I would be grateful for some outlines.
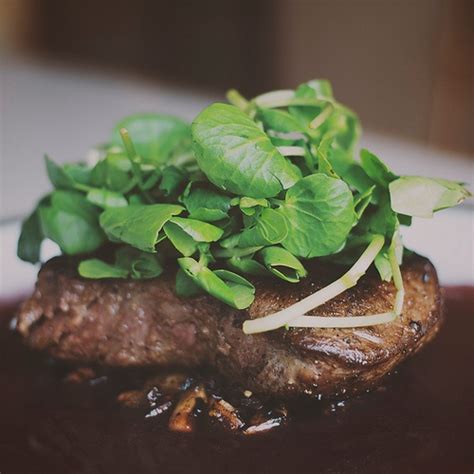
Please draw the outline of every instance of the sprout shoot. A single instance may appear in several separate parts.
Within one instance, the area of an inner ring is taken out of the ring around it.
[[[299,146],[279,146],[281,147],[277,147],[278,151],[284,156],[305,156],[306,152],[304,148]]]
[[[383,246],[385,238],[381,235],[375,235],[366,249],[355,263],[342,277],[325,287],[289,307],[270,315],[252,320],[246,320],[243,325],[243,329],[244,333],[249,334],[264,332],[277,329],[291,323],[295,319],[303,315],[307,312],[327,302],[357,284],[357,282],[366,272]]]

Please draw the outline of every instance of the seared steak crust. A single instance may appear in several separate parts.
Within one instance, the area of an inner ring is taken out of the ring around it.
[[[435,269],[426,258],[415,256],[406,259],[402,269],[406,295],[403,315],[392,323],[366,328],[342,329],[284,329],[257,335],[245,335],[241,329],[243,320],[268,314],[288,306],[342,275],[343,269],[316,262],[309,268],[311,275],[298,285],[263,279],[256,282],[256,300],[248,311],[236,311],[206,295],[184,300],[175,295],[172,272],[157,279],[137,281],[117,280],[86,280],[77,275],[74,261],[63,257],[50,260],[40,271],[35,292],[22,306],[17,316],[17,329],[30,347],[47,352],[57,358],[73,362],[91,363],[109,366],[174,366],[190,368],[201,366],[213,367],[229,380],[258,393],[284,397],[300,394],[329,397],[355,393],[370,387],[411,353],[417,351],[437,333],[441,320],[440,292]],[[372,269],[356,286],[315,311],[319,315],[360,315],[377,313],[390,310],[396,291],[392,284],[382,282]]]

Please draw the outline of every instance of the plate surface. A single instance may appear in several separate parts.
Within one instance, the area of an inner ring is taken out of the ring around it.
[[[141,411],[119,408],[115,401],[118,386],[105,379],[92,384],[72,385],[64,383],[64,369],[28,352],[8,329],[8,322],[15,309],[11,306],[3,308],[0,318],[0,344],[2,351],[0,362],[0,471],[6,473],[128,473],[282,473],[469,473],[474,467],[472,444],[473,406],[472,349],[474,288],[457,288],[447,290],[447,319],[439,335],[425,350],[403,365],[376,390],[355,399],[331,405],[315,403],[301,422],[294,422],[267,435],[248,437],[203,432],[186,435],[171,433],[158,418],[145,419]]]

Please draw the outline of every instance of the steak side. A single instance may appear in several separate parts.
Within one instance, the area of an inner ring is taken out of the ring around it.
[[[256,280],[256,300],[248,310],[236,311],[207,295],[186,299],[179,298],[174,291],[174,279],[171,272],[153,280],[86,280],[77,275],[75,260],[64,257],[54,258],[42,267],[33,295],[23,303],[17,315],[16,327],[30,347],[66,361],[120,367],[212,367],[231,382],[260,394],[284,398],[299,395],[333,397],[342,394],[354,394],[371,387],[409,355],[424,346],[438,331],[442,318],[440,290],[435,269],[427,259],[414,255],[403,262],[402,271],[406,292],[403,315],[391,323],[365,328],[331,329],[282,329],[264,334],[246,335],[240,329],[244,320],[269,314],[292,304],[331,282],[344,273],[342,268],[314,262],[308,266],[309,276],[298,285],[267,279]],[[391,283],[382,282],[373,268],[355,286],[314,311],[316,315],[336,316],[373,314],[391,310],[396,290]]]

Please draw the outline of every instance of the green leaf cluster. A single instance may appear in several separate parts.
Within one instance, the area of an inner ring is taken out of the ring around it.
[[[207,293],[238,310],[248,307],[254,299],[255,288],[251,281],[254,277],[278,278],[295,284],[307,275],[304,265],[305,259],[324,258],[336,263],[351,264],[375,234],[382,234],[388,244],[395,242],[399,225],[411,225],[411,217],[430,217],[435,211],[456,205],[470,195],[463,185],[445,180],[395,175],[374,153],[362,149],[358,160],[355,152],[361,128],[356,114],[335,99],[329,81],[313,80],[299,86],[294,90],[275,91],[247,100],[234,90],[228,93],[230,104],[215,103],[204,109],[190,125],[175,117],[156,114],[137,114],[123,119],[114,127],[109,142],[96,150],[100,157],[97,162],[59,165],[46,156],[46,170],[53,188],[24,222],[18,244],[18,256],[34,264],[39,261],[42,240],[49,239],[57,243],[64,254],[79,256],[78,273],[86,278],[120,278],[143,279],[160,276],[165,266],[176,269],[176,293],[184,297]],[[376,258],[375,265],[384,281],[392,278],[388,247],[384,247]],[[404,247],[397,241],[400,257]]]

